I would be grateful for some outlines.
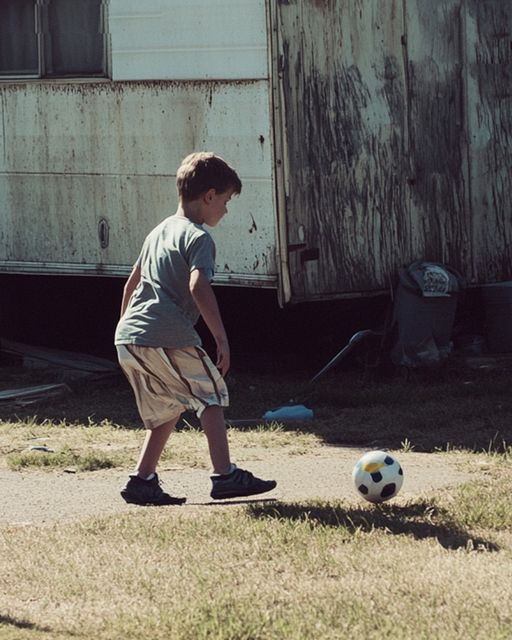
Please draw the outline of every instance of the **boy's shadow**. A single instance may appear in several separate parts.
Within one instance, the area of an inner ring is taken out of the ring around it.
[[[25,619],[21,619],[14,617],[8,615],[0,614],[0,627],[11,628],[21,630],[26,630],[38,632],[43,633],[50,633],[53,631],[51,628],[33,623]],[[74,636],[74,633],[70,633],[70,635]]]
[[[209,507],[245,505],[253,505],[255,506],[265,504],[275,504],[276,500],[273,498],[262,498],[246,497],[248,498],[236,499],[216,500],[212,500],[208,502],[192,502],[186,503],[190,506],[205,506]]]
[[[440,509],[434,510],[431,506],[420,503],[401,506],[384,504],[377,505],[372,510],[368,509],[330,505],[312,505],[297,503],[278,502],[271,505],[250,504],[246,506],[251,516],[258,518],[310,522],[312,528],[319,525],[346,529],[350,534],[358,531],[369,532],[373,530],[382,530],[397,535],[410,535],[419,540],[434,538],[446,549],[455,550],[460,549],[488,551],[499,551],[499,546],[494,542],[473,536],[450,519],[447,513]]]

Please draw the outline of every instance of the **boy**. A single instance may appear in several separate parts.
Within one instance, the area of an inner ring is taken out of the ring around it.
[[[156,471],[157,464],[164,447],[182,412],[187,409],[196,411],[207,438],[213,468],[211,498],[218,499],[255,495],[275,489],[276,481],[262,480],[231,463],[223,410],[228,404],[228,393],[224,379],[230,365],[229,344],[211,284],[215,260],[215,245],[210,235],[201,225],[215,226],[227,212],[227,204],[233,194],[240,194],[242,186],[238,175],[225,161],[212,153],[201,152],[188,155],[179,167],[176,180],[179,202],[176,213],[163,221],[148,235],[124,288],[120,320],[116,329],[115,340],[120,364],[132,386],[141,417],[147,430],[136,468],[120,493],[126,502],[147,505],[183,504],[186,499],[171,496],[161,489]],[[200,314],[216,342],[216,368],[202,347],[200,338],[194,328]]]

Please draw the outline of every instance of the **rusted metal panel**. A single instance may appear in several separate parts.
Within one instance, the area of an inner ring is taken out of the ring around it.
[[[282,100],[285,116],[288,239],[290,254],[290,274],[294,300],[343,292],[376,289],[387,286],[391,265],[411,257],[411,224],[404,205],[407,195],[404,177],[408,174],[404,152],[405,108],[405,78],[402,56],[403,13],[401,1],[377,0],[345,3],[330,1],[289,0],[278,2],[278,39],[280,47]]]
[[[112,46],[112,71],[114,80],[169,79],[173,80],[238,79],[261,79],[268,78],[265,0],[196,0],[192,3],[188,0],[110,0],[109,17]]]
[[[473,212],[472,239],[474,250],[474,270],[472,276],[472,281],[500,281],[512,278],[512,11],[512,3],[506,0],[467,0],[465,8],[467,48],[468,115],[470,135],[471,200]]]
[[[20,265],[40,265],[38,271],[55,273],[60,263],[63,272],[88,271],[124,273],[134,261],[145,233],[176,208],[175,171],[182,158],[194,149],[213,149],[237,168],[244,184],[243,196],[232,200],[229,214],[212,233],[220,244],[218,269],[220,282],[275,286],[276,275],[268,84],[265,80],[248,82],[170,83],[17,83],[0,85],[3,129],[0,133],[5,151],[0,179],[0,269],[20,271]],[[108,243],[102,238],[108,228]],[[101,220],[106,225],[101,232]]]

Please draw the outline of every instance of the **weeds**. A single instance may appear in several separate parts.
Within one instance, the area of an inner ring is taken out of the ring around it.
[[[111,468],[122,465],[123,461],[122,456],[109,455],[104,453],[96,453],[88,452],[83,454],[76,452],[66,446],[60,451],[56,452],[50,451],[26,451],[18,453],[12,453],[6,457],[7,463],[10,469],[16,471],[32,467],[41,468],[70,468],[80,471],[92,471]]]
[[[405,438],[401,443],[401,451],[405,453],[406,453],[410,452],[414,450],[414,445],[410,442],[408,438]]]

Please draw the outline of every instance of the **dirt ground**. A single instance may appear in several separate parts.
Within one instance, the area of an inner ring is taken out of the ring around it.
[[[132,512],[142,507],[125,504],[118,493],[126,478],[126,471],[119,470],[73,473],[58,471],[33,471],[14,472],[3,468],[0,472],[0,483],[2,487],[2,506],[0,514],[0,526],[47,525],[62,521],[82,520],[90,517]],[[356,502],[364,502],[355,493],[351,478],[352,468],[364,449],[326,446],[315,451],[315,455],[284,455],[278,451],[266,451],[263,459],[246,464],[257,476],[277,479],[278,485],[274,491],[263,496],[259,500],[293,501],[300,502],[315,499],[333,500],[344,499]],[[467,481],[475,470],[455,462],[452,455],[404,452],[397,455],[404,470],[404,484],[399,494],[391,502],[402,501],[425,494],[434,489],[451,486]],[[163,466],[160,470],[160,478],[169,492],[188,497],[184,507],[159,507],[169,509],[193,509],[220,508],[258,499],[230,500],[215,503],[209,496],[210,484],[207,470]],[[244,460],[237,460],[239,466],[244,467]]]

